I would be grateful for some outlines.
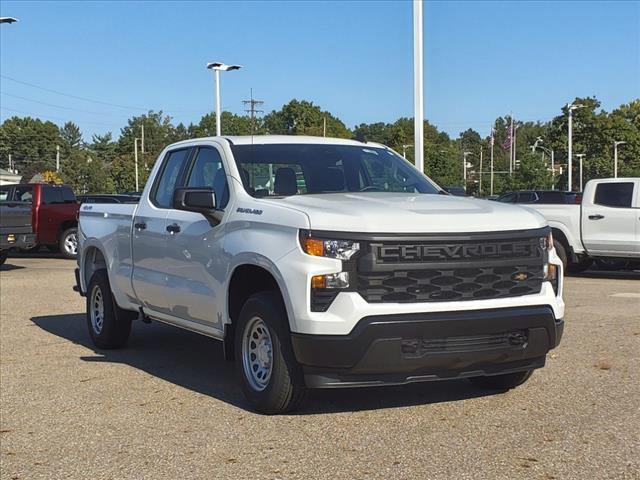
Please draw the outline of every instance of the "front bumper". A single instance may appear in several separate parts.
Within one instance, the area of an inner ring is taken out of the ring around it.
[[[313,335],[292,333],[294,355],[303,367],[307,386],[315,388],[401,384],[422,381],[492,375],[528,370],[544,366],[546,353],[559,344],[563,332],[564,322],[555,318],[553,311],[548,305],[468,311],[370,316],[362,318],[349,335]]]

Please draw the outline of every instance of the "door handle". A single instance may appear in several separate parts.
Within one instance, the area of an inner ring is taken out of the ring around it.
[[[179,225],[174,223],[175,224],[168,225],[166,228],[166,230],[172,234],[178,233],[182,230],[181,229]]]
[[[146,223],[142,222],[139,222],[134,224],[135,229],[142,230],[146,229],[147,226]]]
[[[587,217],[591,220],[597,220],[605,218],[604,215],[596,214],[594,215],[590,215]]]

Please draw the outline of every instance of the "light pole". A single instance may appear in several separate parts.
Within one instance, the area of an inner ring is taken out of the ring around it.
[[[568,114],[568,187],[567,191],[572,191],[572,119],[573,111],[579,108],[583,108],[585,105],[570,103],[572,104],[567,104]]]
[[[18,19],[17,19],[13,17],[0,17],[0,23],[7,23],[11,24],[12,23],[18,22]]]
[[[577,155],[575,156],[579,158],[579,188],[580,186],[579,191],[582,192],[583,188],[583,158],[587,155],[583,154],[575,154]]]
[[[228,71],[237,70],[243,67],[239,65],[229,65],[219,62],[211,62],[207,64],[207,69],[210,69],[214,71],[215,83],[215,101],[216,123],[216,135],[221,137],[221,118],[220,95],[220,71]]]
[[[618,146],[621,145],[628,143],[624,141],[614,141],[614,178],[617,178],[618,164]]]
[[[138,165],[138,138],[134,138],[134,151],[135,173],[135,191],[138,192],[139,190],[139,186]]]
[[[412,148],[415,146],[412,144],[404,144],[402,145],[403,151],[403,156],[406,160],[406,152],[407,148]]]
[[[471,154],[473,152],[466,151],[464,152],[463,153],[463,177],[464,183],[463,185],[466,192],[467,178],[467,156]]]
[[[550,155],[551,167],[552,177],[552,181],[551,190],[555,189],[555,172],[554,149],[549,149],[537,144],[543,143],[543,139],[539,136],[531,147],[533,152],[535,152],[535,149],[538,148]]]

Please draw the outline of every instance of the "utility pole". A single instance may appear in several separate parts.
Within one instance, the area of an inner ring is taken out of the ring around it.
[[[513,118],[511,115],[510,124],[510,133],[509,138],[510,142],[510,151],[509,170],[509,174],[512,175],[513,173],[513,132],[514,134],[513,125]]]
[[[59,172],[60,168],[60,146],[58,145],[56,145],[56,172]]]
[[[323,137],[326,137],[326,116],[324,116],[323,119]]]
[[[520,125],[518,125],[516,121],[515,124],[513,128],[513,168],[515,171],[517,164],[516,166],[517,160],[517,129],[518,129]]]
[[[244,100],[243,103],[246,107],[248,104],[249,108],[244,111],[250,113],[251,119],[251,135],[255,134],[254,133],[255,127],[255,119],[256,113],[264,113],[264,111],[255,108],[264,104],[264,101],[253,99],[252,89],[250,89],[250,100]]]
[[[480,172],[479,181],[479,193],[481,196],[482,192],[482,185],[483,165],[483,151],[482,144],[480,144],[480,163],[479,168]]]
[[[145,154],[145,141],[144,126],[144,122],[141,126],[141,153],[144,154]]]
[[[464,152],[463,153],[463,179],[464,183],[463,186],[466,192],[467,184],[467,156],[471,154],[473,152],[466,151]]]
[[[8,154],[8,161],[9,163],[8,168],[11,173],[16,173],[13,170],[12,159],[12,155],[10,154]]]
[[[573,103],[571,104],[567,104],[568,114],[568,187],[567,191],[572,191],[572,145],[573,147],[572,135],[573,131],[572,120],[573,111],[579,108],[585,107],[582,105],[578,105]]]
[[[624,141],[614,141],[614,178],[617,178],[618,164],[618,146],[621,145],[628,143]]]
[[[134,138],[134,150],[135,172],[135,191],[137,192],[139,191],[139,187],[138,166],[138,138]]]
[[[414,139],[415,145],[414,149],[415,165],[418,170],[422,173],[424,172],[424,140],[423,136],[424,128],[424,90],[423,67],[423,4],[422,0],[413,0],[414,54]]]
[[[490,150],[490,168],[491,172],[490,177],[490,195],[493,195],[494,183],[494,131],[493,126],[491,131]]]

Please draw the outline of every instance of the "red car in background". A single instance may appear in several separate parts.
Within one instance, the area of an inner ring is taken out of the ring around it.
[[[31,220],[33,231],[36,237],[36,246],[43,245],[53,251],[59,250],[66,258],[75,258],[77,254],[77,219],[79,207],[75,194],[69,186],[37,183],[38,184],[17,184],[0,186],[0,201],[4,206],[11,207],[11,205],[22,206],[26,204],[31,204]]]

